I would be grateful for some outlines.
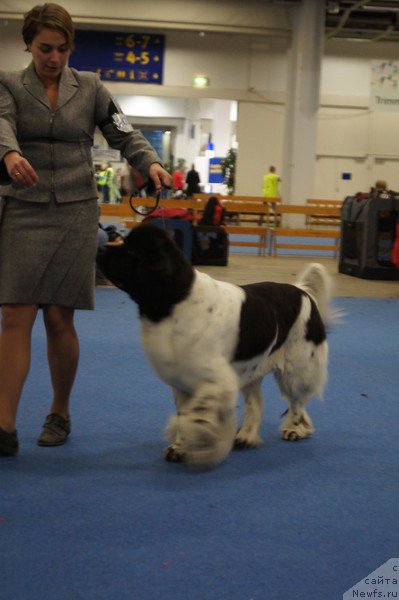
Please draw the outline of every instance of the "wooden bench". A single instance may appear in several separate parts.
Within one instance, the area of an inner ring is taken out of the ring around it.
[[[276,207],[275,212],[282,217],[285,214],[307,215],[311,215],[315,213],[315,208],[311,205],[285,204],[281,204]],[[340,217],[340,207],[336,206],[320,206],[317,210],[317,214],[321,216]]]
[[[248,215],[256,215],[257,225],[233,224],[228,223],[225,227],[227,232],[236,239],[230,239],[230,246],[254,247],[258,248],[260,256],[268,253],[276,255],[279,249],[306,250],[328,250],[337,253],[340,233],[336,228],[326,229],[313,229],[309,227],[300,227],[290,228],[282,224],[285,215],[299,215],[305,219],[316,212],[313,205],[286,205],[281,203],[281,199],[274,207],[271,202],[261,198],[233,196],[231,197],[221,197],[225,209],[229,212],[244,213]],[[133,212],[127,201],[120,204],[101,204],[100,208],[102,216],[114,216],[120,219],[126,228],[133,228],[142,220],[140,216]],[[192,199],[162,199],[159,203],[159,207],[186,209],[192,211],[194,225],[198,222],[200,215],[204,209],[208,198],[194,198]],[[340,217],[340,205],[332,206],[319,206],[316,213],[320,217]],[[156,203],[155,198],[147,198],[137,197],[132,199],[133,206],[153,207]],[[281,237],[298,237],[303,238],[304,242],[300,244],[296,241],[291,243],[280,241]],[[312,238],[325,238],[333,240],[332,245],[316,244]],[[236,236],[254,236],[254,240],[240,239]],[[264,223],[260,224],[259,216],[264,217]],[[273,221],[268,220],[273,209]],[[312,241],[305,242],[306,238]]]
[[[325,229],[313,229],[309,227],[288,227],[281,225],[272,230],[271,251],[275,257],[279,249],[294,250],[323,250],[332,252],[335,257],[339,249],[340,231],[335,228]],[[276,208],[276,211],[280,216],[282,223],[285,215],[301,215],[306,218],[315,212],[313,205],[281,205]],[[336,206],[320,206],[317,211],[320,216],[340,217],[340,207]],[[302,238],[304,242],[290,241],[292,242],[281,241],[281,237],[288,238]],[[332,240],[330,244],[322,243],[314,243],[313,238]]]
[[[306,224],[309,228],[314,225],[327,225],[340,226],[341,221],[340,216],[326,215],[320,215],[318,211],[319,207],[337,208],[341,209],[343,201],[341,200],[315,199],[307,199],[306,202],[307,205],[316,207],[314,214],[310,214],[306,216]]]
[[[264,223],[268,225],[269,221],[274,221],[277,203],[281,204],[281,198],[269,199],[248,196],[219,196],[219,197],[227,213],[235,213],[239,215],[239,221],[242,214],[248,215],[254,219],[259,224]],[[192,199],[160,199],[159,207],[187,209],[193,211],[193,216],[194,222],[197,222],[199,213],[203,211],[207,202],[211,196],[215,196],[215,194],[195,194]],[[99,204],[100,208],[101,216],[131,217],[137,220],[138,216],[133,211],[130,206],[128,197],[124,197],[122,204]],[[151,207],[156,204],[156,200],[152,198],[133,197],[132,202],[135,207],[143,206],[146,207]]]
[[[223,195],[215,193],[198,193],[194,194],[192,198],[196,200],[202,200],[207,202],[211,197],[217,197],[220,201],[239,202],[247,202],[252,203],[257,202],[262,203],[267,202],[276,203],[280,203],[282,202],[281,198],[267,198],[255,196],[245,196],[227,195]]]
[[[100,217],[109,216],[121,218],[128,217],[132,217],[134,214],[131,208],[128,204],[99,204],[100,212]]]
[[[193,194],[193,199],[199,200],[207,202],[210,198],[215,196],[219,199],[226,210],[228,219],[236,224],[253,222],[259,225],[270,225],[274,223],[275,217],[275,208],[277,204],[281,204],[283,200],[279,197],[273,198],[267,198],[255,196],[247,196],[225,195],[206,193]],[[257,212],[247,212],[247,205],[256,205],[261,206],[268,206],[267,211]]]
[[[267,252],[268,244],[269,227],[265,225],[248,226],[242,225],[233,225],[227,224],[225,228],[228,234],[235,237],[240,236],[254,236],[257,240],[250,241],[246,239],[230,239],[229,244],[232,246],[251,247],[258,248],[260,256]],[[129,204],[100,204],[101,216],[114,216],[119,218],[125,228],[130,229],[135,227],[139,224],[141,220],[140,216],[133,212]],[[199,215],[203,212],[208,198],[200,199],[196,199],[162,199],[159,203],[159,207],[172,208],[180,208],[192,211],[193,215],[193,224],[198,223]],[[269,204],[251,203],[245,203],[245,209],[249,214],[262,215],[268,215],[270,208]],[[156,200],[153,198],[134,197],[131,201],[136,208],[141,206],[146,208],[155,206]],[[226,210],[237,211],[237,203],[231,200],[223,202]],[[238,208],[242,209],[243,202],[240,199]]]
[[[336,257],[339,249],[339,244],[340,232],[332,230],[317,230],[305,228],[288,228],[278,227],[273,230],[273,242],[272,244],[274,256],[277,256],[278,250],[282,249],[291,250],[313,250],[328,251],[332,252],[334,257]],[[300,242],[281,242],[281,238],[288,238],[302,238],[307,240],[315,238],[322,239],[330,239],[333,243],[311,243],[308,241]]]
[[[238,240],[229,238],[229,246],[253,247],[258,248],[258,255],[265,255],[268,248],[268,243],[269,227],[262,226],[252,227],[254,226],[248,227],[241,225],[227,225],[223,227],[229,235],[238,235],[249,236],[249,235],[258,237],[258,241]]]
[[[235,196],[220,196],[223,206],[227,212],[233,212],[241,214],[242,211],[249,215],[253,215],[257,217],[257,222],[259,221],[259,217],[263,217],[266,221],[270,214],[273,204],[272,199],[269,201],[260,200],[253,197],[241,197],[237,200]],[[188,209],[193,212],[193,222],[197,223],[201,214],[205,207],[207,202],[212,195],[202,194],[195,194],[192,199],[162,199],[159,204],[159,207]],[[155,199],[138,197],[131,199],[135,207],[139,206],[150,207],[155,205]],[[126,213],[136,217],[131,209]],[[108,205],[101,205],[106,207],[105,212],[113,209],[108,209]],[[123,213],[126,209],[116,209]],[[204,198],[197,198],[197,196],[204,196]]]
[[[268,238],[269,228],[265,227],[251,227],[226,225],[224,228],[228,234],[248,236],[251,235],[258,237],[257,241],[229,239],[229,246],[253,247],[258,249],[258,254],[262,255],[266,254],[268,246]],[[127,229],[131,229],[139,225],[139,222],[130,220],[126,220],[124,224]]]
[[[199,218],[205,207],[206,201],[190,199],[161,199],[157,208],[167,208],[188,210],[192,213],[193,219],[193,223],[198,223]],[[142,207],[149,209],[156,206],[156,198],[150,198],[134,197],[132,199],[132,203],[135,208]],[[128,203],[129,210],[128,214],[131,218],[131,220],[140,221],[145,215],[138,214],[132,210],[132,209]]]

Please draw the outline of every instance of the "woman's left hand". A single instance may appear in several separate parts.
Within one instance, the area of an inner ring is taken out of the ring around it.
[[[171,187],[171,177],[169,173],[158,163],[154,163],[150,165],[149,174],[149,178],[153,181],[157,194],[161,191],[163,187]]]

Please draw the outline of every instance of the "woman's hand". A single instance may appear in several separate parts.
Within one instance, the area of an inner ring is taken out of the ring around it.
[[[149,177],[154,182],[155,189],[158,194],[162,189],[162,187],[171,187],[171,177],[169,173],[158,163],[152,163],[149,170]]]
[[[29,162],[16,151],[11,151],[4,155],[3,159],[8,173],[14,184],[20,187],[34,187],[38,181],[38,176],[36,172]]]

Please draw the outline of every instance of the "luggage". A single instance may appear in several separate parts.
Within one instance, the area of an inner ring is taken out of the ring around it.
[[[149,222],[152,224],[167,230],[177,245],[183,252],[186,257],[191,261],[193,250],[193,227],[191,222],[178,219],[172,219],[154,218]]]
[[[371,194],[365,195],[350,196],[345,199],[341,212],[341,240],[338,272],[366,279],[393,280],[399,279],[399,270],[391,261],[391,256],[395,235],[396,224],[399,219],[399,194],[395,192],[389,192],[379,196]]]
[[[150,222],[169,231],[172,238],[188,259],[195,265],[203,265],[226,266],[228,262],[228,252],[229,248],[228,235],[223,227],[215,226],[203,226],[201,225],[193,226],[191,222],[178,219],[161,219],[153,218]]]
[[[193,227],[193,244],[192,263],[195,265],[204,265],[227,266],[228,262],[228,258],[229,242],[228,235],[224,228],[219,226],[198,225]]]

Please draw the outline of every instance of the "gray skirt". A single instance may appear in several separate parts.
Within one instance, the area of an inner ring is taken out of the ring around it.
[[[56,203],[53,199],[48,203],[25,202],[8,197],[3,199],[3,207],[0,224],[0,304],[56,305],[78,309],[94,309],[94,302],[95,261],[99,213],[96,199],[67,203]]]

